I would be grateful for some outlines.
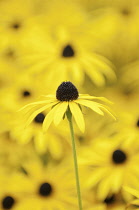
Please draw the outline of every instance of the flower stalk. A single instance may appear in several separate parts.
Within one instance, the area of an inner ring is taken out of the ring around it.
[[[81,197],[80,184],[79,176],[78,167],[77,159],[76,148],[75,140],[74,136],[74,132],[72,118],[72,114],[69,108],[69,106],[66,113],[69,124],[71,136],[72,144],[73,157],[74,161],[74,166],[76,181],[76,187],[77,191],[78,201],[79,210],[82,210],[82,201]]]

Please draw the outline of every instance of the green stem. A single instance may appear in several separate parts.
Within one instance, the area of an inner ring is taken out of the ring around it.
[[[79,177],[78,168],[77,158],[76,149],[74,134],[74,132],[72,120],[72,114],[69,108],[68,109],[66,113],[69,123],[70,130],[72,143],[72,148],[73,154],[74,164],[75,174],[76,180],[76,184],[78,199],[79,210],[82,210],[82,202],[81,198],[80,185]]]

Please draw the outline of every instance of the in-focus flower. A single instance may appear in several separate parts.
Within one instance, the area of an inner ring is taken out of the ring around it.
[[[134,182],[139,174],[138,166],[139,156],[138,142],[134,139],[129,136],[125,138],[121,135],[116,135],[108,139],[105,138],[97,139],[93,143],[88,149],[86,148],[80,155],[79,159],[81,164],[83,164],[85,168],[87,167],[89,171],[87,174],[87,179],[86,184],[88,188],[95,186],[97,186],[97,193],[98,199],[103,200],[111,194],[115,194],[119,192],[122,188],[122,186],[128,183],[134,183]]]
[[[71,109],[70,110],[78,126],[83,133],[85,129],[85,125],[82,111],[81,110],[81,105],[82,105],[91,109],[95,112],[101,115],[104,115],[104,111],[105,112],[109,114],[115,119],[115,118],[108,109],[108,107],[107,106],[95,101],[95,100],[99,100],[108,103],[112,103],[106,99],[107,98],[91,96],[86,94],[79,94],[77,88],[70,82],[63,82],[58,88],[56,92],[56,95],[46,95],[46,100],[31,103],[20,109],[23,110],[27,110],[27,114],[29,114],[29,117],[27,121],[26,126],[29,125],[37,114],[49,108],[53,108],[51,110],[46,116],[43,122],[43,129],[45,133],[53,120],[55,122],[53,123],[57,126],[65,116],[67,109]]]

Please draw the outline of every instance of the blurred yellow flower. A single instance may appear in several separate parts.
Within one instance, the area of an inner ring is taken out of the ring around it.
[[[26,209],[28,209],[33,210],[35,207],[35,210],[39,210],[46,209],[52,210],[58,208],[59,210],[68,209],[77,209],[77,203],[76,192],[75,188],[74,175],[72,172],[72,168],[69,163],[69,162],[58,164],[59,165],[54,164],[50,164],[50,163],[45,167],[39,162],[35,161],[37,162],[32,162],[23,166],[27,172],[29,176],[24,176],[22,180],[21,192],[24,192],[27,196],[25,197]]]
[[[39,112],[34,118],[28,127],[25,128],[25,124],[26,122],[21,113],[17,113],[13,115],[12,116],[10,122],[9,121],[10,126],[9,130],[9,134],[12,139],[17,141],[17,143],[23,146],[24,145],[28,143],[33,141],[33,145],[35,146],[35,150],[40,154],[50,154],[52,158],[57,159],[61,159],[65,154],[66,148],[69,149],[70,145],[67,138],[63,135],[62,136],[59,130],[55,130],[52,126],[49,130],[45,135],[42,130],[42,125],[44,120],[47,115],[47,112]]]
[[[81,15],[80,12],[73,13],[75,16],[75,23],[77,18],[77,24],[70,23],[72,15],[72,9],[66,4],[66,10],[68,14],[70,9],[70,15],[64,15],[62,11],[61,12],[62,19],[66,23],[56,23],[56,17],[58,16],[52,14],[57,14],[57,7],[52,7],[56,10],[54,10],[51,15],[39,17],[36,21],[36,27],[27,33],[23,40],[23,52],[24,56],[20,59],[28,66],[28,71],[34,74],[42,74],[45,80],[49,83],[55,78],[58,78],[55,82],[57,86],[62,80],[71,80],[82,85],[86,75],[86,73],[89,77],[96,85],[101,86],[105,84],[105,77],[113,81],[116,77],[114,71],[114,67],[110,61],[106,58],[100,54],[93,51],[93,43],[96,41],[92,41],[92,35],[89,28],[90,28],[86,22],[87,21],[83,13],[83,18],[78,19]],[[50,22],[50,26],[45,24],[49,20]],[[69,24],[67,23],[69,18]],[[81,23],[80,19],[83,19]],[[54,23],[51,23],[53,19]]]
[[[138,165],[139,157],[139,153],[138,144],[136,139],[131,139],[129,135],[128,138],[124,138],[121,134],[113,136],[108,139],[104,138],[98,139],[87,149],[85,147],[81,154],[81,151],[79,156],[80,164],[83,164],[85,168],[89,167],[87,175],[87,179],[86,183],[89,189],[90,188],[97,185],[97,195],[98,199],[103,200],[111,193],[112,194],[118,193],[122,188],[125,183],[133,183],[139,175]]]

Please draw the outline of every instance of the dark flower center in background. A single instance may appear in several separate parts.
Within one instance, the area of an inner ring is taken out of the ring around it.
[[[12,29],[17,30],[21,27],[21,24],[18,22],[14,22],[16,23],[12,23],[11,26]]]
[[[31,94],[28,90],[24,90],[22,93],[23,96],[26,97],[30,96]]]
[[[5,57],[8,58],[15,58],[15,51],[12,49],[7,49],[5,53]]]
[[[6,196],[4,199],[3,197],[2,204],[3,209],[11,209],[13,206],[15,202],[14,198],[13,198],[10,196]]]
[[[137,126],[138,128],[139,126],[139,119],[136,124]]]
[[[45,182],[47,183],[43,183],[40,187],[39,190],[39,194],[42,196],[49,196],[52,192],[52,187],[49,183]]]
[[[125,162],[127,158],[126,154],[121,150],[115,150],[113,153],[112,158],[114,163],[116,164],[120,164]]]
[[[113,195],[109,197],[107,197],[104,201],[104,203],[109,204],[111,204],[115,202],[115,196]]]
[[[77,88],[70,82],[63,82],[58,88],[56,92],[56,98],[60,101],[69,101],[76,100],[78,97],[79,96]]]
[[[71,45],[67,45],[63,50],[62,55],[64,57],[72,57],[76,54],[75,53]]]
[[[37,123],[40,124],[38,123],[42,124],[44,120],[45,116],[43,113],[39,113],[34,119],[35,123]]]
[[[126,8],[121,11],[124,16],[126,16],[130,15],[131,11],[128,9]]]

